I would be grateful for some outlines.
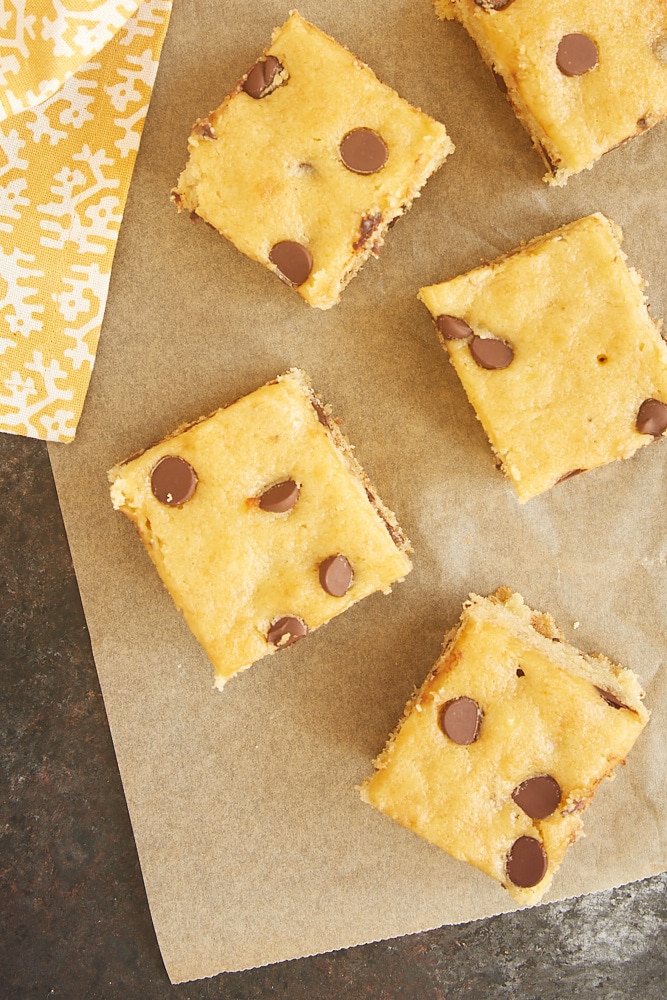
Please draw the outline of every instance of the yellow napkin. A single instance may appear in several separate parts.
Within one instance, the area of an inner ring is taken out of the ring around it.
[[[104,311],[117,236],[171,10],[171,0],[0,0],[0,430],[61,442],[73,440],[90,378]]]

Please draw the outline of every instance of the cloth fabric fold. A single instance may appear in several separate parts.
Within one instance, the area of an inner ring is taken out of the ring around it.
[[[13,12],[0,0],[0,430],[53,441],[73,440],[92,372],[106,300],[117,237],[171,10],[171,0],[100,0],[85,12],[74,10],[73,0],[10,0]]]

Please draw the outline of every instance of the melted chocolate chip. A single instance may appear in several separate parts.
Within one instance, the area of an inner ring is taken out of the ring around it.
[[[388,149],[382,137],[372,129],[366,128],[357,128],[347,133],[343,138],[339,147],[339,152],[343,163],[348,170],[355,173],[365,175],[376,173],[385,166],[388,156]]]
[[[284,616],[274,622],[269,629],[267,636],[268,642],[280,648],[284,648],[292,645],[308,634],[308,627],[301,619],[291,616]]]
[[[382,213],[377,213],[370,216],[363,217],[360,223],[358,239],[353,243],[353,249],[358,250],[367,242],[382,222]]]
[[[290,241],[283,241],[274,245],[271,250],[269,256],[270,261],[274,264],[282,278],[293,287],[298,287],[304,283],[310,275],[313,264],[312,256],[307,248],[298,242]]]
[[[282,513],[291,509],[296,504],[300,492],[300,488],[294,481],[290,479],[275,485],[266,490],[259,498],[259,508],[267,512],[276,513]]]
[[[516,671],[516,675],[517,677],[521,677],[525,676],[525,672],[522,668],[518,668]]]
[[[405,540],[399,530],[390,523],[380,507],[378,498],[365,486],[365,492],[369,501],[374,508],[377,514],[382,520],[390,535],[394,543],[399,549],[403,550],[405,545]]]
[[[217,140],[218,136],[213,129],[210,122],[207,120],[197,121],[193,127],[192,134],[209,140]]]
[[[492,70],[494,79],[497,87],[499,91],[503,94],[508,94],[508,86],[503,76],[495,70]]]
[[[658,438],[667,428],[667,404],[653,398],[649,398],[644,400],[639,408],[636,420],[636,427],[639,433],[651,435]]]
[[[556,485],[557,484],[576,476],[588,470],[585,469],[574,469],[565,474],[556,481]]]
[[[559,783],[550,775],[546,774],[528,778],[516,787],[512,793],[512,799],[530,818],[537,820],[542,820],[553,814],[560,804],[562,793]]]
[[[547,872],[548,860],[542,844],[534,838],[529,836],[521,836],[514,843],[507,856],[506,867],[507,876],[514,885],[521,888],[530,888],[541,882]]]
[[[284,68],[275,56],[269,55],[264,59],[257,62],[247,73],[242,88],[249,96],[256,100],[266,96],[267,92],[273,83],[277,74]]]
[[[462,319],[446,314],[442,314],[436,317],[435,322],[436,327],[441,336],[446,340],[455,339],[466,339],[473,335],[473,331],[469,325]]]
[[[460,745],[468,745],[476,741],[479,737],[483,713],[477,703],[472,699],[464,696],[448,701],[440,710],[438,721],[441,729],[449,739]]]
[[[563,36],[559,44],[556,56],[556,63],[560,71],[565,75],[571,77],[583,75],[598,64],[598,50],[595,42],[588,36],[582,33],[572,33]]]
[[[497,10],[495,11],[503,10],[509,6],[514,0],[473,0],[478,7],[489,10]]]
[[[500,370],[509,366],[514,358],[514,352],[512,347],[504,341],[497,338],[484,338],[474,335],[470,343],[470,349],[473,359],[483,368],[490,370]]]
[[[595,685],[596,690],[607,704],[616,709],[624,708],[625,709],[632,710],[612,693]]]
[[[167,455],[160,459],[151,471],[151,488],[154,496],[162,504],[172,507],[180,507],[193,497],[199,479],[191,465],[179,456]]]
[[[311,402],[316,413],[319,421],[325,428],[330,428],[330,421],[322,404],[316,397],[312,397]]]
[[[329,557],[322,562],[319,567],[319,581],[325,592],[334,597],[343,597],[353,583],[353,569],[347,558],[340,553]]]

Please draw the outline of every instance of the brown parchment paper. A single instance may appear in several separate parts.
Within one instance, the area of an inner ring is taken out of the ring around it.
[[[209,228],[177,213],[167,196],[184,163],[191,122],[215,107],[287,17],[289,3],[192,0],[175,5],[121,232],[95,372],[76,442],[50,452],[157,934],[170,979],[182,981],[490,915],[513,907],[499,886],[363,805],[356,792],[414,688],[424,677],[469,591],[486,594],[502,583],[520,591],[532,606],[551,611],[570,639],[587,651],[600,650],[641,674],[653,718],[615,782],[606,782],[585,819],[586,837],[571,849],[548,900],[602,889],[664,869],[667,553],[664,497],[667,443],[652,444],[632,459],[568,481],[522,508],[493,463],[489,446],[416,294],[420,286],[450,277],[572,219],[599,209],[623,226],[629,260],[648,279],[654,315],[667,314],[667,125],[658,126],[557,190],[542,184],[542,164],[462,28],[437,21],[428,0],[301,2],[299,11],[354,51],[403,96],[446,124],[457,149],[390,235],[378,261],[370,261],[331,312],[317,312]],[[368,598],[292,649],[265,659],[218,691],[212,690],[212,668],[171,603],[131,526],[109,503],[106,469],[185,422],[226,403],[293,365],[303,367],[341,421],[372,481],[414,542],[414,571],[391,595]]]

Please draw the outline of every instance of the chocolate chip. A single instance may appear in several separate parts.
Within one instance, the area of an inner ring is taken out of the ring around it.
[[[435,322],[436,327],[441,336],[446,340],[455,339],[465,339],[473,335],[473,331],[469,325],[462,319],[446,314],[442,314],[436,317]]]
[[[588,36],[582,33],[572,33],[563,36],[559,44],[556,56],[556,63],[560,71],[565,75],[570,77],[583,75],[598,64],[598,50],[595,42]]]
[[[347,169],[357,174],[368,175],[379,171],[385,166],[388,156],[388,149],[382,137],[372,129],[366,128],[357,128],[347,133],[343,138],[339,147],[340,156]]]
[[[382,222],[382,213],[377,213],[370,216],[363,217],[360,223],[358,239],[354,242],[353,247],[354,251],[360,249],[369,239]]]
[[[489,10],[502,10],[508,7],[514,0],[474,0],[475,4],[480,7]]]
[[[562,482],[578,475],[588,470],[585,469],[574,469],[563,475],[556,481],[556,485]]]
[[[242,88],[248,95],[254,99],[259,99],[265,96],[274,81],[276,76],[283,68],[280,62],[275,56],[270,55],[263,59],[258,61],[247,73]]]
[[[521,888],[529,888],[538,884],[544,877],[547,871],[548,863],[547,856],[541,843],[533,837],[527,836],[521,836],[514,843],[507,856],[506,867],[507,876],[514,885]]]
[[[636,421],[636,427],[639,433],[651,435],[657,437],[661,435],[667,428],[667,404],[653,398],[649,398],[644,400],[639,408]]]
[[[607,704],[616,709],[620,709],[623,708],[631,710],[631,709],[613,694],[610,692],[595,685],[597,691]]]
[[[448,701],[441,709],[439,715],[439,726],[448,738],[460,745],[468,745],[476,741],[479,737],[482,718],[483,714],[477,703],[473,699],[466,697],[461,697]]]
[[[485,338],[475,335],[470,342],[470,350],[474,360],[483,368],[490,370],[499,370],[508,367],[514,358],[514,352],[511,346],[504,341],[497,338]]]
[[[167,455],[160,459],[151,471],[151,487],[153,494],[159,502],[171,507],[180,507],[193,497],[197,485],[198,477],[190,464],[179,456]]]
[[[293,287],[298,287],[304,283],[310,275],[313,264],[312,256],[307,248],[298,242],[290,241],[283,241],[274,245],[271,250],[269,256],[270,261],[276,266],[281,277]]]
[[[653,52],[658,61],[663,63],[667,63],[667,34],[662,34],[656,38],[653,44]]]
[[[537,820],[545,819],[556,811],[561,801],[562,793],[559,783],[550,775],[546,774],[526,779],[514,789],[511,796],[515,803],[531,818]]]
[[[342,598],[349,589],[353,580],[353,569],[347,558],[340,553],[329,557],[322,562],[319,567],[319,579],[322,587],[329,595]]]
[[[495,82],[498,89],[501,93],[506,94],[508,93],[508,86],[503,76],[495,70],[492,70]]]
[[[308,627],[301,619],[291,616],[285,616],[275,621],[271,626],[267,634],[267,638],[268,642],[280,648],[284,648],[293,644],[308,634]]]
[[[192,134],[208,140],[217,140],[218,136],[213,130],[210,121],[206,120],[197,121],[193,127]]]
[[[288,511],[296,504],[300,492],[300,488],[293,480],[289,479],[273,486],[266,490],[259,498],[259,508],[267,512],[280,513]]]
[[[525,671],[521,668],[517,668],[516,673],[517,677],[521,677],[525,676]]]
[[[317,415],[319,421],[324,427],[329,428],[330,426],[330,421],[322,404],[316,397],[312,397],[311,401]]]

